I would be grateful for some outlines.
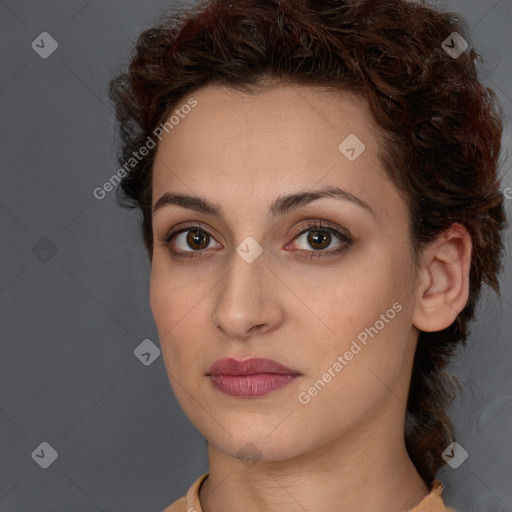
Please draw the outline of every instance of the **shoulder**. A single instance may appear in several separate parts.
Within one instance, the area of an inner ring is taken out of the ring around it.
[[[438,480],[434,480],[431,489],[430,493],[415,507],[408,512],[456,512],[455,510],[446,506],[443,499],[443,484]]]
[[[206,479],[210,473],[207,472],[200,476],[191,486],[188,491],[186,495],[181,497],[162,511],[163,512],[201,512],[201,507],[199,501],[199,490],[202,484]]]

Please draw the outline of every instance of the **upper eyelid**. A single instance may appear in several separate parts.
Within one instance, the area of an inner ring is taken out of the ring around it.
[[[184,232],[190,231],[197,230],[196,227],[203,231],[207,232],[212,238],[213,236],[210,231],[210,228],[203,226],[200,222],[196,221],[188,225],[185,223],[180,223],[176,226],[170,229],[165,233],[164,237],[164,241],[170,238],[170,237],[174,237]]]

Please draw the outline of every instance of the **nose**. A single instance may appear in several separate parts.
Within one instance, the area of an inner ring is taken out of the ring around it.
[[[246,341],[256,334],[263,334],[278,328],[283,321],[284,315],[283,303],[280,299],[280,292],[282,287],[269,267],[264,252],[251,264],[246,261],[234,251],[231,261],[231,267],[224,276],[218,286],[214,288],[216,294],[211,320],[215,328],[221,331],[225,339]]]

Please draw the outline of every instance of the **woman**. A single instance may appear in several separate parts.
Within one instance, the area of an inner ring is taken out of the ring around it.
[[[122,138],[122,204],[142,209],[144,242],[151,260],[150,300],[171,385],[183,409],[208,442],[209,472],[198,478],[186,496],[166,508],[166,512],[244,510],[447,511],[436,471],[451,457],[463,455],[445,411],[453,396],[453,383],[443,370],[454,349],[465,340],[483,282],[497,291],[505,220],[497,166],[503,125],[494,94],[479,83],[464,21],[419,3],[402,0],[341,1],[272,0],[231,2],[216,0],[175,13],[140,35],[128,70],[110,84]]]

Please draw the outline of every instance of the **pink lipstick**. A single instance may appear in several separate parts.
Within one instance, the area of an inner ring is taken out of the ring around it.
[[[263,358],[253,358],[241,361],[230,358],[216,361],[209,369],[207,373],[214,387],[223,392],[230,395],[245,398],[259,397],[281,388],[292,382],[301,374],[281,364],[271,360]]]

